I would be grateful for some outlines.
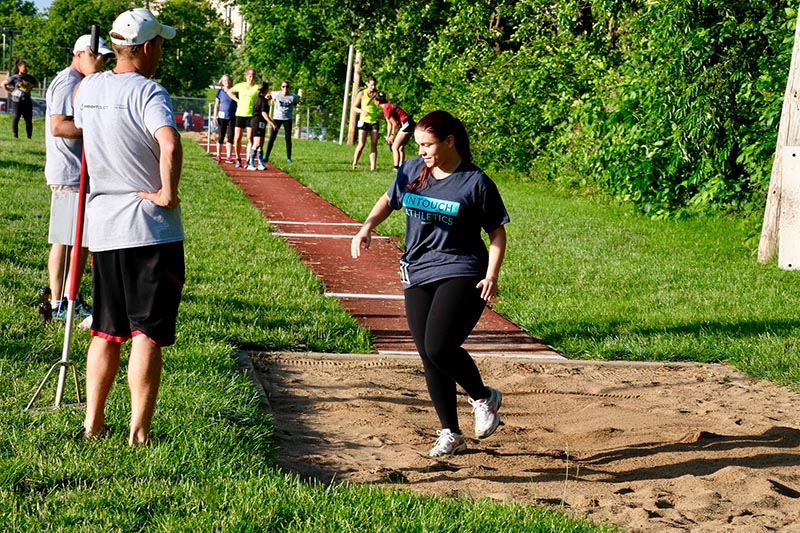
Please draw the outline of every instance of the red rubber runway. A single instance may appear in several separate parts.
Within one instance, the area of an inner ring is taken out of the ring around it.
[[[356,318],[360,325],[372,333],[375,347],[382,354],[416,353],[405,319],[398,268],[401,251],[393,240],[375,234],[370,248],[357,260],[350,258],[350,240],[359,227],[359,223],[284,172],[270,164],[266,171],[250,171],[221,162],[222,168],[266,217],[276,233],[297,250],[303,261],[324,283],[327,295],[338,298],[346,311]],[[507,319],[487,308],[464,348],[474,355],[508,355],[552,359],[562,357],[548,346],[528,335]]]

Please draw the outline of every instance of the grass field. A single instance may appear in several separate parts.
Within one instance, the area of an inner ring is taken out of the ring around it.
[[[0,207],[0,516],[5,531],[403,531],[594,532],[608,529],[565,517],[557,512],[528,505],[507,505],[484,500],[427,498],[404,491],[340,485],[328,487],[304,482],[275,468],[271,438],[272,426],[244,372],[237,366],[236,355],[241,348],[343,352],[369,351],[370,337],[332,300],[322,297],[322,284],[303,268],[293,250],[271,234],[265,220],[195,144],[188,142],[180,195],[186,229],[187,280],[179,320],[177,345],[165,350],[164,376],[153,428],[153,446],[132,449],[126,446],[129,405],[124,364],[109,399],[107,415],[113,432],[109,438],[87,444],[81,440],[83,412],[79,407],[29,412],[23,410],[48,368],[60,358],[64,332],[62,324],[41,325],[34,306],[38,288],[46,283],[47,232],[49,193],[44,184],[43,120],[36,120],[34,140],[12,139],[8,115],[0,115],[0,184],[4,199]],[[336,170],[329,175],[357,205],[347,209],[366,210],[392,175],[350,174]],[[311,142],[298,143],[296,171],[314,174],[328,161],[343,157],[347,168],[351,152],[346,147]],[[85,330],[76,330],[71,354],[82,371],[89,337]],[[52,405],[54,387],[50,384],[38,405]],[[88,276],[81,291],[90,294]],[[508,290],[515,275],[509,267]],[[65,401],[75,400],[68,387]],[[513,303],[510,291],[504,306]]]

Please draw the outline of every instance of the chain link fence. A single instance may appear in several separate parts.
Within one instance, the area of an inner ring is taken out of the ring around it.
[[[336,115],[320,107],[304,106],[302,100],[294,112],[293,137],[301,139],[317,140],[322,142],[337,141],[339,134],[339,121]],[[207,98],[172,96],[171,99],[176,122],[179,130],[183,131],[184,113],[190,110],[192,114],[192,131],[199,132],[210,132],[215,142],[216,125],[209,118],[213,116],[214,100]],[[33,108],[34,116],[44,117],[46,113],[46,104],[45,99],[46,85],[32,90]],[[10,94],[6,93],[0,85],[0,113],[12,113],[12,105]],[[7,74],[0,71],[0,80],[6,80]]]
[[[293,132],[294,138],[324,141],[331,141],[338,139],[339,125],[335,115],[319,107],[305,106],[301,100],[294,113]],[[172,103],[179,129],[182,129],[182,116],[185,111],[191,110],[194,116],[192,130],[200,132],[211,132],[212,138],[216,141],[215,131],[216,127],[209,117],[213,117],[214,99],[209,99],[172,96]]]

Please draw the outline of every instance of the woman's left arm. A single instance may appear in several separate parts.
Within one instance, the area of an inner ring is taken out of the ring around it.
[[[489,247],[489,259],[486,277],[479,282],[476,287],[482,289],[481,296],[484,300],[489,301],[496,295],[498,286],[498,279],[500,270],[505,254],[507,240],[505,227],[502,225],[489,233],[490,246]]]

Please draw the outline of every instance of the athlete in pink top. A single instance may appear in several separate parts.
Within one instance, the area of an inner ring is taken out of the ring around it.
[[[404,148],[413,134],[415,126],[415,122],[408,113],[398,106],[389,102],[383,92],[379,92],[374,100],[381,106],[388,125],[388,131],[386,139],[392,149],[395,172],[396,172],[405,160]]]

